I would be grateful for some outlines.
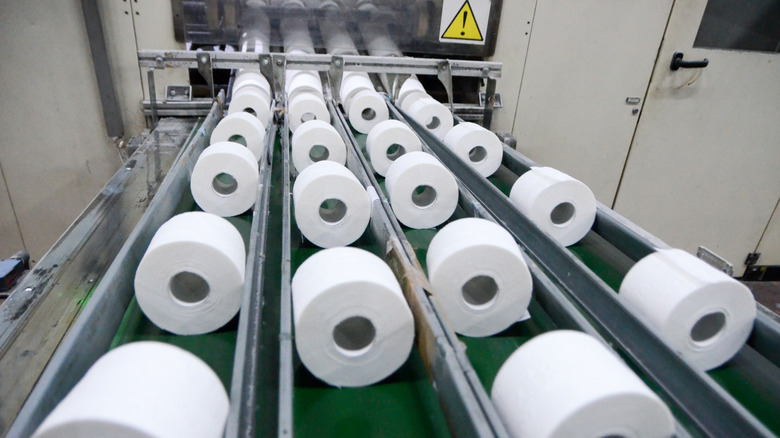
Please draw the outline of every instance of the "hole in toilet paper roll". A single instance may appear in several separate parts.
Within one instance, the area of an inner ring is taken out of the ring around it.
[[[435,116],[433,116],[425,125],[429,130],[433,130],[438,128],[440,126],[441,122],[439,118]]]
[[[575,214],[575,209],[574,205],[568,202],[564,202],[559,204],[552,210],[550,214],[550,218],[553,224],[557,226],[564,226],[568,224],[573,218]]]
[[[437,194],[436,190],[432,187],[427,185],[419,185],[413,190],[411,197],[412,202],[417,206],[423,208],[427,207],[433,204],[437,198]]]
[[[187,271],[182,271],[173,276],[169,282],[169,288],[170,292],[175,299],[186,304],[195,304],[204,300],[210,292],[210,287],[204,278],[197,274]]]
[[[228,140],[228,141],[238,143],[244,146],[248,146],[246,140],[243,136],[239,135],[232,135]]]
[[[305,112],[301,117],[301,122],[305,122],[317,119],[316,115],[315,114],[310,112]]]
[[[362,111],[361,116],[364,120],[369,121],[373,120],[376,116],[376,111],[371,108],[366,108]]]
[[[322,202],[319,209],[319,214],[322,220],[328,224],[336,224],[343,220],[347,213],[347,207],[345,203],[340,200],[334,198],[330,198]]]
[[[486,158],[487,154],[486,149],[482,146],[476,146],[470,150],[468,155],[471,162],[477,163],[482,161]]]
[[[462,295],[467,305],[474,309],[479,309],[487,307],[493,303],[498,293],[498,285],[492,277],[484,275],[478,275],[473,277],[464,284],[461,289]]]
[[[329,151],[325,146],[321,145],[314,145],[310,150],[309,154],[309,158],[314,162],[322,161],[328,159],[329,155]]]
[[[394,143],[389,146],[386,152],[386,156],[389,160],[393,161],[406,153],[405,149],[401,144]]]
[[[370,320],[361,316],[354,316],[345,319],[335,326],[333,332],[333,339],[338,350],[343,354],[351,356],[356,356],[365,353],[370,347],[375,339],[376,331],[374,326]]]
[[[223,196],[228,196],[234,193],[237,189],[238,184],[235,178],[231,175],[223,172],[218,174],[213,178],[212,183],[212,188],[218,195]]]
[[[249,107],[245,108],[244,107],[243,112],[244,112],[248,113],[254,116],[257,116],[257,114],[254,110],[253,108]]]
[[[726,320],[726,315],[722,312],[714,312],[705,315],[698,320],[691,329],[690,335],[692,340],[696,343],[706,343],[714,338],[722,331],[725,326]]]

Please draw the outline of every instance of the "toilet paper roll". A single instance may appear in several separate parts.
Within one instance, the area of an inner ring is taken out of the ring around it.
[[[389,112],[384,99],[375,90],[363,90],[354,95],[349,102],[349,107],[347,116],[352,127],[359,132],[364,134],[368,134],[374,126],[383,121],[389,120]]]
[[[753,327],[756,314],[755,302],[752,294],[746,286],[685,251],[677,249],[663,249],[644,257],[630,269],[620,286],[619,298],[638,318],[650,328],[673,350],[701,370],[708,370],[718,367],[734,356],[745,343]]]
[[[93,364],[84,376],[46,418],[33,435],[36,438],[89,436],[116,437],[174,437],[218,438],[222,436],[229,408],[229,398],[219,378],[209,366],[193,354],[173,345],[148,341],[127,344],[109,351]]]
[[[271,87],[266,78],[261,74],[255,71],[243,69],[238,74],[234,82],[232,92],[234,97],[239,90],[249,87],[254,88],[263,94],[269,103],[272,95],[271,91]]]
[[[219,122],[212,132],[210,139],[210,144],[227,141],[231,141],[244,144],[255,156],[257,160],[261,159],[265,152],[265,128],[257,117],[242,111],[227,115]]]
[[[255,115],[263,127],[267,126],[271,119],[272,115],[270,108],[270,103],[264,94],[253,87],[246,87],[234,92],[229,106],[228,115],[240,112],[244,112]]]
[[[305,168],[296,178],[293,188],[293,197],[296,223],[303,235],[315,245],[325,248],[348,245],[354,242],[363,234],[370,220],[370,202],[366,191],[354,175],[344,166],[331,161],[319,161]]]
[[[408,111],[409,116],[429,130],[439,139],[443,139],[446,134],[453,126],[453,118],[449,109],[434,99],[426,95],[414,100],[408,107]]]
[[[220,142],[211,145],[201,153],[192,172],[190,187],[193,198],[200,208],[209,213],[224,217],[235,216],[245,212],[253,206],[257,195],[259,176],[257,158],[243,145],[231,142]]]
[[[502,227],[485,219],[467,218],[449,223],[436,234],[430,243],[426,259],[428,274],[438,306],[455,332],[468,336],[480,337],[493,335],[506,329],[520,318],[526,312],[531,298],[532,280],[528,267],[513,237]]]
[[[312,120],[321,120],[330,124],[330,114],[326,105],[321,96],[307,92],[297,93],[294,99],[288,101],[289,124],[290,128],[293,132],[304,122]]]
[[[408,112],[412,104],[421,98],[430,97],[428,94],[422,92],[414,91],[406,95],[402,103],[399,103],[399,105],[403,111]]]
[[[503,155],[503,150],[501,142],[495,134],[481,126],[470,122],[465,122],[459,124],[448,131],[443,140],[444,144],[456,154],[463,161],[469,164],[485,177],[492,175],[500,167]]]
[[[288,99],[292,99],[299,94],[305,92],[317,95],[321,97],[323,96],[322,84],[318,73],[309,71],[288,71],[289,79],[287,82],[287,87]]]
[[[245,273],[245,247],[241,235],[230,222],[213,214],[202,212],[186,212],[173,217],[163,224],[154,235],[137,269],[134,282],[136,299],[143,313],[157,326],[176,334],[189,335],[208,333],[221,327],[232,319],[239,310]]]
[[[373,384],[389,376],[405,362],[410,353],[414,337],[414,325],[413,318],[396,279],[389,267],[378,257],[362,249],[343,247],[320,251],[305,261],[297,270],[292,281],[292,292],[296,347],[302,362],[311,373],[328,384],[341,387],[357,387]]]
[[[412,76],[405,80],[399,91],[397,100],[396,101],[399,106],[402,106],[405,98],[413,94],[418,93],[427,94],[423,86],[416,76]]]
[[[617,436],[629,438],[650,437],[670,437],[674,432],[673,418],[668,408],[619,358],[593,337],[580,332],[565,330],[558,330],[539,335],[519,347],[504,363],[497,374],[492,387],[491,396],[497,411],[509,434],[518,437],[598,437]]]
[[[458,196],[458,188],[454,176],[434,157],[424,152],[410,152],[395,160],[388,170],[385,183],[391,206],[398,220],[408,227],[418,229],[431,228],[439,225],[446,221],[454,212],[457,206]]]
[[[358,51],[343,22],[325,20],[321,22],[321,33],[328,53],[334,55],[359,55]]]
[[[316,162],[326,160],[335,162],[343,166],[346,164],[346,146],[342,138],[333,126],[321,120],[312,120],[302,124],[294,133],[292,137],[292,158],[295,169],[299,172]]]
[[[582,239],[591,228],[595,220],[596,210],[596,201],[592,192],[585,184],[555,169],[547,167],[532,167],[529,171],[523,174],[514,184],[510,192],[510,199],[517,205],[518,209],[538,227],[547,232],[561,244],[565,246],[570,246]]]
[[[366,147],[373,167],[376,173],[382,176],[385,176],[391,164],[398,158],[406,153],[422,150],[421,142],[418,136],[404,123],[398,120],[385,120],[373,127],[366,138]]]
[[[373,84],[366,73],[360,72],[348,72],[343,75],[339,96],[346,109],[348,110],[348,103],[354,95],[363,90],[374,90]]]

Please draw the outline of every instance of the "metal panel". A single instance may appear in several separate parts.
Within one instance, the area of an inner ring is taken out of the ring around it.
[[[101,280],[94,282],[94,291],[89,301],[60,344],[15,420],[12,416],[3,423],[11,427],[8,436],[29,436],[45,417],[70,390],[97,359],[106,352],[133,295],[133,280],[134,272],[156,230],[174,213],[183,192],[188,187],[189,177],[198,156],[208,143],[208,134],[218,121],[222,109],[216,101],[211,114],[189,138],[188,144],[180,150],[167,175],[163,174],[162,169],[155,173],[155,183],[143,207],[148,207],[116,256],[106,255],[99,258],[113,261]],[[162,131],[155,140],[165,139],[167,135]],[[185,123],[191,126],[191,122],[173,121],[173,125]],[[150,198],[155,192],[160,195]],[[7,400],[3,393],[3,402]]]

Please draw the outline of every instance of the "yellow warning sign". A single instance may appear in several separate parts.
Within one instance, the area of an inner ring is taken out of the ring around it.
[[[472,9],[469,0],[466,0],[461,7],[451,22],[442,34],[441,39],[467,40],[472,41],[483,41],[483,36],[480,30]]]

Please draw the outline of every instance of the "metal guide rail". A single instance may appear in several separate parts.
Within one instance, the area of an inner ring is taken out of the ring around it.
[[[620,352],[630,365],[655,387],[693,433],[711,436],[771,436],[771,432],[709,376],[692,368],[666,346],[619,303],[613,290],[574,255],[537,228],[512,205],[506,194],[463,162],[427,130],[393,106],[389,105],[393,116],[409,123],[430,147],[432,152],[446,165],[498,222],[510,231],[544,273],[558,285],[565,294],[595,326],[609,343]],[[615,215],[606,213],[607,209],[601,208],[598,221],[603,230],[611,230],[603,240],[611,240],[626,248],[627,253],[637,257],[650,252],[651,242]]]

